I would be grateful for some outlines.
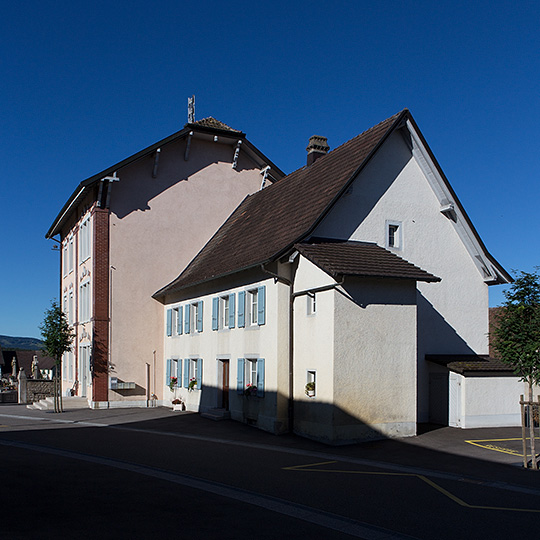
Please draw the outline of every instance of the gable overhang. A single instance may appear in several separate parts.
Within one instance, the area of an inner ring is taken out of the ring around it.
[[[433,154],[430,148],[410,113],[401,127],[406,128],[410,136],[408,143],[414,158],[422,171],[439,202],[441,211],[451,222],[458,235],[482,276],[485,283],[491,285],[512,283],[513,279],[488,251]]]
[[[227,144],[233,147],[242,140],[242,153],[248,156],[255,165],[263,170],[267,167],[270,167],[269,177],[271,181],[277,181],[286,175],[280,169],[251,143],[245,137],[243,132],[223,130],[195,124],[186,124],[183,129],[159,141],[124,160],[81,182],[64,205],[52,224],[45,236],[48,239],[60,234],[62,228],[76,206],[101,179],[112,175],[119,170],[144,158],[169,144],[185,138],[191,135],[193,138]]]

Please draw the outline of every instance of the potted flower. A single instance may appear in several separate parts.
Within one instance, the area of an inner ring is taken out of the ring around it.
[[[171,391],[173,391],[177,384],[177,377],[170,377],[169,387]]]
[[[244,391],[244,395],[248,397],[251,396],[256,396],[257,394],[257,386],[254,384],[250,384],[252,383],[248,384],[247,385]]]
[[[305,392],[308,397],[314,397],[315,395],[315,382],[313,381],[309,382],[305,385]]]
[[[197,379],[195,378],[191,378],[189,381],[188,387],[188,391],[191,391],[197,388]]]

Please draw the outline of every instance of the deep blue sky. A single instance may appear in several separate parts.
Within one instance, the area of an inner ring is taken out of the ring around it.
[[[408,106],[489,250],[507,270],[531,270],[540,263],[539,190],[540,2],[449,1],[264,2],[242,1],[224,2],[136,1],[124,2],[4,2],[0,24],[0,147],[1,185],[0,334],[39,337],[38,326],[52,298],[58,297],[58,255],[44,236],[56,215],[80,181],[182,128],[187,120],[187,97],[196,94],[196,120],[211,115],[247,133],[247,137],[287,173],[304,164],[307,141],[312,134],[326,135],[332,148]],[[502,287],[491,287],[491,306],[502,302]]]

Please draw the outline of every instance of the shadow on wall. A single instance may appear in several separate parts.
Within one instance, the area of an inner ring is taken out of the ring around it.
[[[150,210],[150,201],[180,182],[188,182],[192,176],[209,166],[221,162],[232,163],[233,156],[235,147],[196,139],[192,139],[188,160],[184,161],[186,138],[165,146],[160,153],[157,176],[153,179],[152,174],[154,166],[154,153],[147,155],[136,162],[123,168],[119,172],[120,181],[113,186],[111,193],[111,211],[121,220],[133,212]],[[241,154],[235,171],[240,172],[249,168],[247,158]]]
[[[387,438],[382,432],[334,404],[318,401],[316,396],[312,398],[306,397],[294,402],[294,433],[326,444],[335,445],[350,444],[363,441]],[[240,394],[232,387],[228,397],[230,418],[277,435],[288,432],[287,397],[283,393],[266,391],[262,397]],[[201,413],[209,413],[218,416],[223,413],[221,409],[223,392],[221,388],[205,385],[203,381],[202,389],[189,391],[182,387],[169,392],[165,397],[166,402],[179,397],[186,405],[188,410]],[[381,418],[380,423],[403,424],[403,419],[397,414],[388,414],[387,418]],[[402,432],[400,436],[409,436],[415,434]],[[400,437],[399,431],[394,435]]]

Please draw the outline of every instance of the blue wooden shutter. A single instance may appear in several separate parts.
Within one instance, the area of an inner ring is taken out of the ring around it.
[[[176,372],[177,380],[177,387],[181,387],[182,385],[182,359],[178,359],[177,362],[177,374]]]
[[[184,358],[184,368],[183,385],[186,389],[189,385],[189,365],[190,359],[186,358],[185,360]]]
[[[265,362],[264,358],[258,358],[257,361],[257,397],[264,397],[264,366]]]
[[[229,295],[229,328],[234,328],[235,326],[235,299],[236,295],[234,293]]]
[[[243,358],[238,358],[237,367],[237,393],[239,394],[243,394],[244,390],[244,371],[245,359]]]
[[[197,389],[201,390],[202,388],[202,360],[203,359],[199,358],[196,360],[197,364]]]
[[[185,333],[188,334],[190,333],[190,303],[185,306],[184,326]]]
[[[245,327],[245,291],[240,291],[238,294],[238,327],[241,328]]]
[[[167,312],[167,336],[171,336],[172,334],[172,309],[168,309]]]
[[[218,330],[218,323],[219,303],[219,298],[215,296],[212,300],[212,330]]]
[[[199,301],[198,304],[197,317],[196,326],[197,324],[197,329],[198,333],[203,331],[203,301]]]
[[[258,325],[265,325],[265,286],[260,286],[262,287],[258,287],[258,297],[257,301],[258,307]]]
[[[184,308],[181,307],[177,308],[177,333],[178,335],[182,335],[183,331],[183,309]]]
[[[166,384],[168,385],[170,384],[170,380],[172,367],[172,361],[171,359],[167,359],[166,364]]]

